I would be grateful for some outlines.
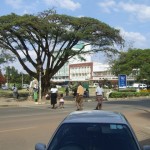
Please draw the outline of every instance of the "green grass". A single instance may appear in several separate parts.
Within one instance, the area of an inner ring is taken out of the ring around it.
[[[4,90],[0,89],[0,96],[3,97],[13,97],[13,91],[11,90]],[[23,90],[18,90],[20,96],[23,97],[27,97],[29,95],[29,91],[26,91],[26,89],[21,89]]]

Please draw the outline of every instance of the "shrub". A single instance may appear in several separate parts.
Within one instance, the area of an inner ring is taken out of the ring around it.
[[[148,92],[112,92],[111,94],[110,92],[109,98],[120,98],[133,97],[146,96],[150,96],[150,93]]]

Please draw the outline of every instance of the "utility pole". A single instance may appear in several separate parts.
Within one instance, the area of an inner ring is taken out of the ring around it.
[[[22,73],[22,88],[23,86],[23,71]]]
[[[39,103],[41,103],[41,95],[42,97],[41,91],[42,93],[41,88],[41,65],[39,65]]]

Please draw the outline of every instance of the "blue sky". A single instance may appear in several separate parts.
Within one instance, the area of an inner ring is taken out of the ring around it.
[[[121,32],[122,36],[126,39],[126,48],[131,47],[136,48],[140,48],[144,49],[146,48],[150,48],[150,41],[149,43],[150,35],[150,29],[149,31],[150,23],[150,0],[1,0],[0,11],[0,15],[6,15],[12,13],[12,12],[17,14],[22,15],[26,13],[35,14],[44,10],[54,7],[56,8],[57,13],[64,14],[65,14],[78,17],[83,16],[85,16],[95,18],[108,24],[113,27],[118,28],[122,31]]]
[[[33,14],[37,14],[37,13],[48,9],[54,7],[59,14],[64,14],[78,17],[83,16],[95,18],[101,21],[106,23],[115,28],[120,29],[122,35],[126,41],[126,49],[130,47],[135,48],[139,48],[143,49],[150,48],[150,40],[149,42],[150,36],[150,0],[1,0],[0,9],[0,14],[1,16],[6,15],[12,13],[12,12],[17,14],[22,15],[26,13]]]

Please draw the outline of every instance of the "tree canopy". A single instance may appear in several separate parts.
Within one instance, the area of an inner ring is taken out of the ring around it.
[[[38,79],[39,70],[39,66],[41,66],[41,70],[45,70],[45,75],[42,76],[42,83],[43,87],[47,87],[49,85],[45,85],[55,74],[68,60],[76,55],[87,53],[93,53],[101,51],[109,55],[113,55],[119,51],[114,46],[122,46],[124,41],[120,35],[120,31],[96,19],[87,17],[81,17],[81,18],[64,15],[58,14],[53,10],[47,10],[43,12],[36,15],[28,14],[21,16],[12,13],[6,16],[0,16],[0,48],[11,51],[17,58],[24,69],[29,75]],[[83,51],[85,44],[81,49],[77,50],[73,50],[74,46],[80,42],[85,42],[92,46],[92,49],[88,51]]]
[[[139,80],[143,80],[145,79],[149,81],[150,83],[150,49],[143,49],[145,50],[139,49],[131,49],[126,52],[122,52],[117,60],[114,61],[112,66],[112,70],[113,74],[117,75],[120,74],[124,74],[129,75],[133,74],[135,75],[134,71],[138,70],[138,73],[136,73],[136,79]]]
[[[11,53],[10,52],[3,49],[1,49],[0,52],[0,65],[2,65],[2,64],[15,61],[15,56]]]

